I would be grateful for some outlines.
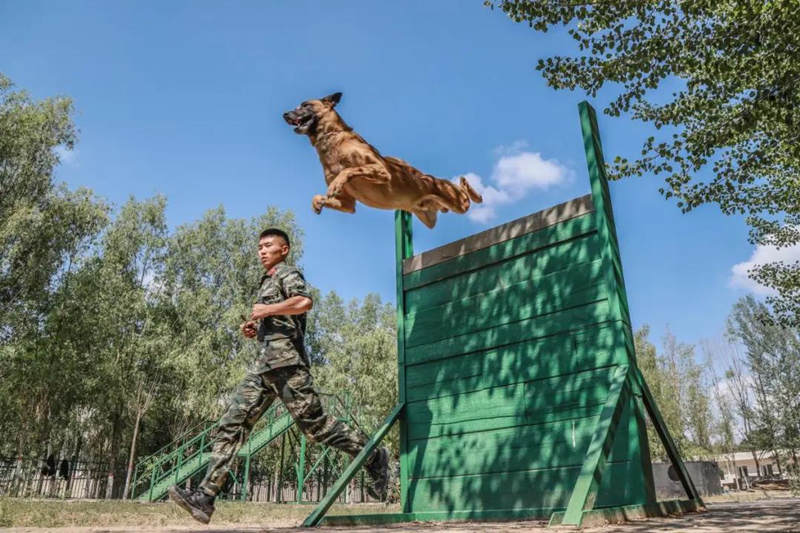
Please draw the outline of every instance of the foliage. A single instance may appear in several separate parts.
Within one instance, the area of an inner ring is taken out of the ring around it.
[[[793,456],[800,447],[800,337],[797,330],[778,325],[767,307],[750,296],[745,296],[735,304],[728,321],[729,335],[744,346],[746,367],[749,372],[749,394],[753,399],[748,418],[752,427],[748,438],[756,441],[761,448],[777,452],[790,449]]]
[[[526,22],[538,32],[564,25],[578,47],[578,55],[541,58],[536,66],[549,85],[557,89],[581,89],[595,97],[605,86],[616,95],[604,111],[614,117],[628,112],[632,118],[653,124],[662,134],[645,140],[639,159],[616,158],[611,169],[614,178],[651,174],[664,176],[663,196],[676,199],[678,207],[685,212],[707,203],[716,204],[724,214],[747,214],[753,243],[782,247],[800,244],[800,144],[797,139],[800,122],[800,4],[795,0],[712,1],[708,0],[622,0],[611,2],[564,2],[549,0],[486,0],[487,6],[497,6],[517,22]],[[750,274],[759,282],[778,291],[779,296],[772,299],[780,320],[787,324],[800,324],[800,263],[776,262],[756,269]]]
[[[666,334],[663,341],[665,351],[659,355],[655,346],[648,339],[650,327],[644,326],[635,332],[634,338],[638,364],[652,392],[667,427],[678,449],[685,457],[707,457],[713,453],[712,438],[714,431],[714,423],[711,411],[711,399],[708,393],[707,383],[708,379],[707,367],[696,363],[693,346],[679,343],[671,333]],[[667,461],[667,454],[652,424],[648,424],[648,439],[652,456]]]
[[[54,428],[67,423],[71,411],[85,392],[84,380],[75,378],[85,369],[86,361],[61,343],[56,319],[73,290],[68,281],[75,271],[81,268],[86,255],[107,223],[108,208],[85,188],[71,191],[53,181],[53,170],[59,159],[56,148],[71,149],[75,140],[75,130],[70,118],[72,107],[68,99],[56,98],[34,103],[24,91],[14,92],[10,81],[0,74],[0,414],[0,431],[15,437],[0,444],[0,453],[9,448],[31,449],[38,453],[40,446],[30,444],[40,442]]]
[[[366,433],[373,432],[395,405],[397,388],[396,311],[393,305],[382,303],[379,296],[374,294],[367,295],[362,303],[355,300],[346,305],[335,292],[331,292],[316,305],[310,347],[315,360],[319,362],[314,369],[315,376],[321,388],[338,395],[346,395],[357,411],[359,424]],[[385,442],[396,451],[397,447],[397,433],[390,433]]]

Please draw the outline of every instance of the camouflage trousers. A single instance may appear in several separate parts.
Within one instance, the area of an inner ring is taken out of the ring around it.
[[[238,386],[226,411],[212,433],[212,452],[205,477],[199,486],[207,495],[217,495],[224,486],[229,474],[229,468],[238,451],[247,440],[255,424],[277,397],[282,400],[298,427],[313,441],[335,447],[354,457],[361,451],[366,441],[363,435],[335,418],[324,413],[319,397],[314,389],[312,376],[305,366],[289,366],[258,374],[249,373]]]

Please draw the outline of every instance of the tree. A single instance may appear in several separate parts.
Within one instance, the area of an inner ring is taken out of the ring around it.
[[[50,445],[51,429],[65,427],[74,406],[79,403],[83,380],[75,380],[82,366],[54,334],[60,329],[54,318],[72,290],[68,281],[72,273],[81,268],[85,255],[95,244],[108,219],[108,207],[85,188],[72,191],[54,181],[53,172],[60,159],[56,148],[72,149],[76,136],[71,117],[72,105],[68,98],[54,98],[35,102],[23,91],[13,91],[11,81],[0,73],[0,430],[15,437],[0,444],[0,450],[16,454],[23,450],[38,453]]]
[[[486,5],[497,6],[517,22],[526,21],[534,30],[545,31],[562,24],[577,44],[579,55],[541,58],[537,66],[549,85],[557,89],[581,89],[594,96],[607,85],[616,96],[603,111],[614,117],[628,112],[633,119],[649,122],[662,131],[660,138],[650,137],[644,143],[640,157],[632,161],[618,156],[610,169],[612,178],[652,174],[664,176],[665,185],[660,189],[665,198],[673,198],[684,213],[706,203],[717,204],[724,214],[747,214],[752,243],[782,247],[800,244],[800,133],[800,5],[794,0],[745,0],[741,1],[683,0],[622,0],[610,2],[566,2],[551,0],[486,0]],[[771,300],[784,324],[800,324],[800,262],[778,262],[755,268],[750,276],[780,293]],[[678,88],[668,96],[664,94],[677,84]]]
[[[681,453],[693,457],[708,455],[712,452],[711,439],[714,423],[710,408],[710,400],[707,390],[706,377],[707,369],[694,361],[694,347],[680,342],[668,331],[663,340],[664,350],[662,354],[658,353],[656,347],[648,339],[650,327],[644,326],[635,332],[634,339],[638,364],[652,392],[667,427]],[[667,455],[651,422],[648,426],[648,439],[652,455],[663,460],[667,460]]]
[[[728,321],[729,335],[744,346],[746,354],[746,362],[750,375],[751,389],[755,404],[753,421],[760,444],[774,453],[780,470],[781,466],[780,449],[789,450],[794,461],[800,443],[800,358],[800,337],[797,330],[777,324],[767,307],[749,295],[740,299],[734,306]]]
[[[313,371],[320,387],[331,393],[343,396],[347,394],[358,413],[358,421],[364,431],[369,432],[378,426],[396,403],[397,386],[396,381],[396,309],[389,303],[384,304],[376,293],[367,295],[362,302],[355,300],[346,305],[334,291],[315,304],[309,328],[312,332],[310,346],[313,359],[318,362]],[[391,435],[387,441],[390,446],[396,447],[396,435]]]

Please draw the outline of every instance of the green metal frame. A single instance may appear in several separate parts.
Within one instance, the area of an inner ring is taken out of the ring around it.
[[[215,423],[205,423],[202,431],[190,437],[187,435],[176,442],[177,446],[162,448],[159,453],[140,459],[137,464],[133,487],[137,487],[136,482],[142,484],[143,479],[149,481],[136,498],[142,501],[156,501],[165,497],[170,486],[185,481],[207,467],[210,456],[210,442],[209,433],[215,428]],[[293,421],[289,413],[276,403],[263,416],[265,423],[261,429],[253,432],[247,442],[238,452],[238,456],[246,459],[245,482],[249,472],[249,458],[292,427]]]
[[[595,112],[587,102],[580,102],[579,112],[594,206],[594,228],[602,245],[600,256],[604,267],[608,306],[608,322],[615,333],[614,338],[625,340],[613,348],[625,354],[610,369],[607,395],[594,425],[582,465],[571,489],[565,508],[539,508],[479,509],[417,512],[412,509],[409,497],[409,432],[407,416],[401,416],[406,405],[405,295],[403,269],[403,260],[412,257],[411,219],[408,213],[397,211],[395,217],[396,271],[398,308],[398,404],[369,445],[353,462],[328,496],[304,523],[307,527],[319,524],[328,508],[398,417],[400,425],[400,455],[401,513],[376,515],[336,516],[324,518],[324,525],[357,525],[432,520],[456,520],[528,518],[551,516],[550,525],[580,526],[601,522],[618,521],[626,518],[669,514],[702,508],[703,503],[692,482],[641,373],[636,364],[629,311],[610,196]],[[635,448],[629,458],[633,469],[642,479],[634,484],[640,493],[626,501],[639,503],[623,505],[597,504],[602,495],[604,477],[616,436],[623,433],[620,424],[623,419],[636,426],[626,426],[627,446]],[[645,423],[649,415],[687,493],[687,501],[656,502]],[[626,408],[630,414],[625,419]]]
[[[165,497],[169,486],[180,483],[198,474],[207,467],[210,456],[211,439],[209,433],[216,427],[216,422],[204,422],[152,455],[140,459],[137,463],[133,479],[131,494],[138,493],[136,498],[142,501],[156,501]],[[247,500],[249,483],[251,458],[280,436],[289,434],[294,425],[293,419],[281,404],[276,403],[262,416],[263,426],[257,426],[236,455],[244,460],[244,468],[234,481],[242,485],[238,498],[243,501]],[[307,472],[305,462],[307,442],[305,435],[301,433],[298,439],[299,452],[298,460],[294,467],[298,488],[296,502],[301,503],[305,482],[311,477],[322,461],[330,452],[332,448],[324,446],[318,459]],[[320,396],[328,412],[347,422],[354,419],[348,402],[344,402],[336,395],[321,392]],[[283,471],[283,453],[280,464]],[[196,432],[197,428],[202,428],[200,432]]]

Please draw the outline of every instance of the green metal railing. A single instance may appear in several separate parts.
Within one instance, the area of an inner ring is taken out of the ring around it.
[[[211,431],[216,427],[216,422],[204,422],[195,426],[179,437],[153,454],[138,460],[133,476],[131,494],[141,501],[156,501],[165,497],[170,486],[184,482],[207,467],[211,452]],[[282,403],[277,402],[264,414],[237,455],[245,460],[241,482],[242,490],[239,496],[242,500],[246,500],[251,457],[291,428],[294,422]],[[321,464],[330,451],[330,447],[324,447],[319,456],[307,473],[305,469],[306,436],[300,433],[298,462],[294,465],[297,478],[297,500],[302,502],[303,486]],[[324,407],[327,412],[348,423],[358,425],[352,414],[348,397],[346,402],[334,394],[319,393]]]
[[[217,423],[207,422],[200,425],[201,431],[192,436],[186,435],[163,448],[157,453],[139,460],[134,474],[132,494],[137,494],[136,498],[145,501],[155,501],[164,497],[170,485],[183,482],[207,466],[211,451],[211,439],[209,435]],[[246,445],[240,450],[239,455],[247,457],[257,452],[289,428],[293,422],[289,414],[281,404],[275,404],[262,417],[264,424],[254,429]]]

